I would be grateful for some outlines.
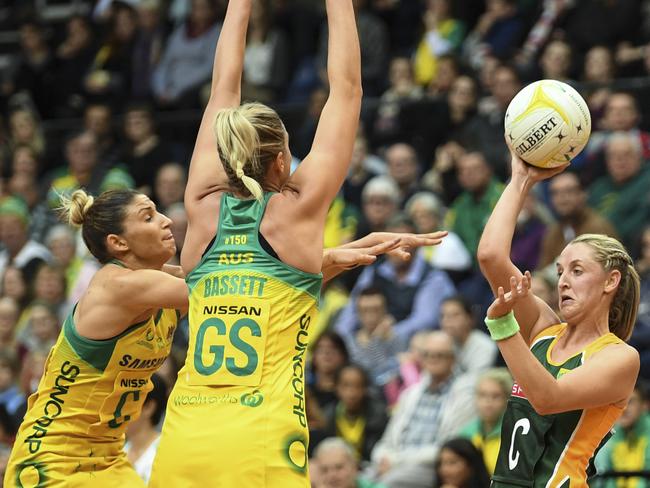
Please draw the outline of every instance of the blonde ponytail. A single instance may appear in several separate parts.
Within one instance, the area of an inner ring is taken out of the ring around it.
[[[85,220],[87,213],[94,203],[94,198],[82,190],[75,190],[69,198],[64,195],[60,195],[62,213],[65,217],[68,223],[73,226],[78,227],[82,226]]]
[[[264,105],[257,103],[250,103],[234,108],[226,108],[219,111],[215,117],[214,132],[217,142],[219,156],[232,185],[242,193],[251,195],[258,200],[262,200],[263,194],[262,184],[269,164],[273,162],[279,153],[285,150],[285,134],[284,127],[276,112]]]

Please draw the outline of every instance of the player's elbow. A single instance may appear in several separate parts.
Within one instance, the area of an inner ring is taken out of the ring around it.
[[[356,100],[361,100],[363,95],[363,90],[361,82],[361,78],[350,74],[351,75],[339,76],[332,76],[330,80],[330,96],[335,96],[339,95],[345,98],[348,102]]]

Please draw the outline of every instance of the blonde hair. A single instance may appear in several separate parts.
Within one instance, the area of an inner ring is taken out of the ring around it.
[[[630,338],[635,324],[640,298],[640,279],[632,259],[622,244],[617,240],[609,236],[598,234],[584,234],[575,238],[570,244],[582,243],[587,245],[592,249],[595,259],[603,268],[607,272],[617,269],[621,275],[620,282],[611,303],[608,318],[610,331],[621,339],[626,341]]]
[[[94,197],[81,190],[75,190],[69,198],[65,195],[60,195],[62,215],[69,225],[76,227],[81,227],[83,224],[87,213],[94,203]]]
[[[480,375],[476,384],[477,386],[485,380],[495,381],[503,391],[505,397],[507,397],[511,394],[514,381],[508,369],[503,367],[490,368]]]
[[[248,103],[237,107],[219,110],[215,118],[214,127],[214,132],[217,142],[219,156],[231,183],[236,189],[245,195],[249,194],[261,201],[263,195],[262,184],[269,166],[285,148],[285,129],[277,113],[272,109],[260,103]]]

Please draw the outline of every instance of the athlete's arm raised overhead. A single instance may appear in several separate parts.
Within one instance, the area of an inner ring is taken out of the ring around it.
[[[595,354],[582,365],[566,373],[557,379],[551,375],[531,352],[521,334],[517,333],[507,339],[496,341],[510,371],[532,405],[541,416],[570,411],[586,409],[612,404],[625,406],[634,386],[639,370],[639,355],[633,348],[624,343],[610,345]],[[504,293],[504,287],[498,286],[497,297],[486,313],[489,320],[503,317],[519,305],[528,302],[530,281],[527,276],[519,280],[514,276],[509,279],[508,292]]]
[[[329,84],[329,95],[319,121],[312,147],[308,155],[291,177],[287,186],[297,192],[298,213],[323,220],[330,205],[346,177],[351,159],[353,144],[357,130],[362,96],[359,42],[352,0],[326,0],[329,36],[327,72]]]
[[[217,143],[213,128],[216,114],[220,109],[239,106],[241,95],[241,81],[247,28],[252,4],[252,0],[229,1],[225,18],[216,49],[213,68],[210,96],[202,118],[191,160],[184,201],[190,222],[201,219],[200,215],[204,209],[202,203],[204,198],[228,187],[228,179],[218,156]]]
[[[496,296],[498,287],[508,287],[510,277],[514,276],[521,281],[522,273],[512,262],[510,258],[511,245],[517,219],[527,194],[536,182],[550,177],[562,171],[566,165],[552,170],[543,170],[527,165],[511,150],[511,160],[512,176],[493,210],[485,227],[478,247],[477,256],[481,270]],[[554,312],[540,299],[531,294],[528,294],[515,304],[514,312],[521,329],[521,334],[526,342],[530,341],[541,328],[560,322]]]

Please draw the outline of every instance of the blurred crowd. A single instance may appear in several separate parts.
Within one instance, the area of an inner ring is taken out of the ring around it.
[[[328,215],[324,245],[335,246],[374,231],[415,232],[450,231],[440,246],[416,250],[408,263],[388,257],[324,285],[319,320],[312,331],[310,363],[307,375],[312,485],[316,487],[487,488],[500,443],[500,422],[513,382],[481,321],[493,295],[477,267],[476,252],[482,229],[509,176],[509,153],[503,137],[503,114],[514,95],[529,82],[545,78],[561,80],[577,88],[590,105],[593,129],[589,144],[566,171],[537,188],[520,212],[511,257],[519,268],[533,271],[533,291],[557,310],[555,259],[568,241],[583,233],[603,233],[619,238],[633,255],[643,282],[638,322],[631,342],[641,354],[641,380],[615,434],[596,461],[602,471],[650,470],[650,421],[645,383],[650,377],[650,118],[650,1],[646,0],[354,0],[361,46],[364,101],[349,174]],[[180,255],[187,221],[182,201],[189,161],[203,105],[207,100],[215,46],[220,33],[226,0],[0,0],[0,458],[5,458],[63,320],[100,266],[89,255],[77,232],[58,221],[59,198],[81,187],[95,194],[107,189],[131,187],[147,193],[173,222],[173,232]],[[266,102],[278,110],[287,125],[295,167],[307,155],[328,91],[325,75],[328,37],[322,0],[254,0],[244,61],[243,99]],[[176,332],[174,352],[156,377],[141,418],[130,426],[126,448],[142,477],[148,476],[169,391],[185,355],[187,326]]]

